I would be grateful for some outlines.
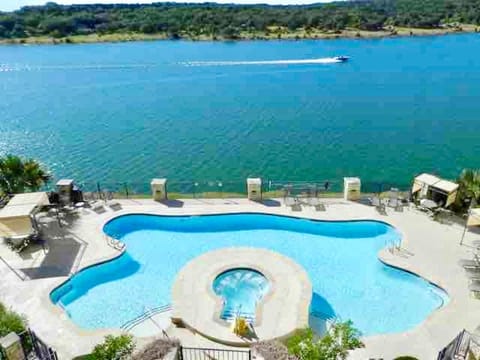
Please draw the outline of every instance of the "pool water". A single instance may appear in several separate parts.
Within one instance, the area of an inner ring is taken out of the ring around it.
[[[268,281],[263,274],[255,270],[238,268],[227,271],[217,276],[213,283],[213,289],[216,295],[222,297],[224,302],[222,311],[220,317],[226,320],[231,320],[238,316],[245,318],[248,321],[254,323],[257,304],[269,290],[270,286]]]
[[[366,335],[400,332],[410,329],[421,322],[448,299],[443,292],[420,277],[385,265],[379,261],[377,255],[380,250],[389,244],[401,241],[400,234],[392,227],[382,222],[370,221],[324,222],[280,216],[257,214],[230,214],[230,215],[184,216],[173,217],[148,215],[129,215],[116,218],[105,225],[103,232],[126,243],[126,252],[115,260],[83,270],[50,294],[52,301],[61,304],[74,322],[85,329],[115,328],[140,315],[147,309],[170,303],[171,288],[177,273],[189,261],[206,252],[232,246],[243,246],[270,249],[291,258],[305,269],[309,276],[313,289],[311,311],[316,314],[353,321],[354,325]]]

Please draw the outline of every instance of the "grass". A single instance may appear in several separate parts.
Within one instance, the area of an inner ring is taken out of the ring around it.
[[[283,39],[288,40],[311,39],[363,38],[375,38],[405,36],[422,36],[441,35],[453,33],[458,33],[479,32],[479,27],[469,24],[461,24],[453,26],[446,25],[440,28],[432,29],[407,28],[403,27],[391,27],[377,31],[367,31],[351,28],[336,32],[332,31],[326,31],[319,29],[306,29],[302,28],[294,30],[290,30],[284,27],[273,26],[268,28],[264,31],[245,31],[240,33],[238,40],[272,40]],[[145,41],[152,41],[169,39],[169,35],[165,33],[152,34],[134,33],[116,33],[112,34],[102,34],[74,35],[66,37],[58,38],[43,36],[0,40],[0,44],[70,44],[91,43],[114,42]],[[184,32],[179,34],[182,39],[196,41],[229,40],[218,36],[210,35],[198,35]]]

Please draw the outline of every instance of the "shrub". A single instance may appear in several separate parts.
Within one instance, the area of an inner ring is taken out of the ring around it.
[[[174,348],[179,348],[180,344],[179,340],[175,339],[158,339],[147,345],[144,349],[133,357],[134,360],[155,360],[162,359],[166,355]]]
[[[26,330],[26,320],[20,315],[14,312],[7,309],[4,305],[0,303],[0,337],[4,336],[11,332],[14,332],[18,334]]]
[[[351,321],[335,323],[327,334],[323,338],[317,339],[312,329],[306,329],[299,331],[287,340],[287,347],[290,353],[303,360],[346,360],[349,351],[364,346],[359,338],[360,332],[354,328]]]
[[[123,335],[117,336],[109,335],[105,337],[105,341],[101,344],[96,345],[92,353],[89,357],[90,359],[101,360],[112,360],[125,359],[129,357],[132,353],[135,347],[133,339],[131,335]]]

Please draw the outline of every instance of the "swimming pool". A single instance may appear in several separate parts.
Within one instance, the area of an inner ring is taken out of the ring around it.
[[[82,328],[92,329],[118,327],[139,315],[147,309],[170,303],[171,286],[178,271],[189,261],[203,253],[220,248],[235,246],[246,246],[270,249],[289,257],[302,266],[309,275],[314,291],[310,310],[317,314],[351,320],[366,335],[406,331],[418,324],[448,299],[443,292],[423,279],[404,271],[384,265],[377,257],[378,251],[390,243],[400,241],[400,234],[393,228],[385,223],[373,221],[355,221],[329,222],[261,214],[238,214],[191,216],[163,216],[135,214],[117,217],[104,226],[105,233],[125,243],[127,251],[115,260],[83,270],[50,294],[53,303],[60,303],[74,322]]]
[[[245,318],[247,321],[255,323],[256,308],[258,303],[265,295],[269,291],[270,287],[269,283],[265,276],[256,270],[245,268],[237,268],[228,270],[217,276],[213,283],[213,289],[215,294],[223,298],[223,307],[220,316],[222,319],[231,320],[238,316]]]

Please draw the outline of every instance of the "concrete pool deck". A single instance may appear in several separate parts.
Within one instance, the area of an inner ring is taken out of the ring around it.
[[[61,360],[89,352],[94,345],[102,341],[104,336],[111,333],[121,333],[118,329],[89,331],[78,328],[59,307],[52,304],[49,298],[50,291],[83,267],[117,256],[119,252],[108,245],[102,230],[103,224],[114,216],[132,213],[146,213],[166,215],[191,215],[225,213],[250,212],[285,215],[324,220],[355,220],[368,219],[385,221],[396,227],[403,234],[402,247],[405,251],[381,251],[379,255],[383,261],[415,273],[440,286],[448,292],[450,299],[447,305],[434,312],[422,323],[405,333],[370,336],[363,339],[366,347],[351,353],[350,358],[355,359],[380,358],[390,359],[400,355],[411,355],[421,359],[431,359],[464,328],[473,332],[480,323],[480,301],[473,298],[468,289],[468,280],[457,260],[464,258],[471,258],[473,249],[467,245],[480,237],[477,233],[467,233],[465,240],[466,246],[459,245],[463,230],[462,226],[455,224],[447,225],[436,222],[424,214],[412,209],[399,213],[389,210],[387,216],[379,215],[373,207],[337,199],[325,199],[326,212],[316,212],[312,207],[306,207],[300,212],[294,212],[278,201],[270,201],[267,205],[242,199],[190,199],[163,204],[148,200],[119,200],[122,209],[117,211],[108,209],[100,215],[83,209],[79,214],[67,216],[61,220],[61,228],[55,217],[40,215],[39,221],[46,238],[46,248],[34,247],[19,255],[0,243],[0,301],[17,312],[25,315],[31,328],[46,342],[58,351]],[[171,336],[178,337],[185,346],[223,347],[187,330],[169,326],[165,331]],[[138,326],[133,333],[140,335],[150,334],[151,330],[143,333]],[[138,339],[139,347],[150,339],[142,337]],[[161,321],[163,327],[169,321]]]

